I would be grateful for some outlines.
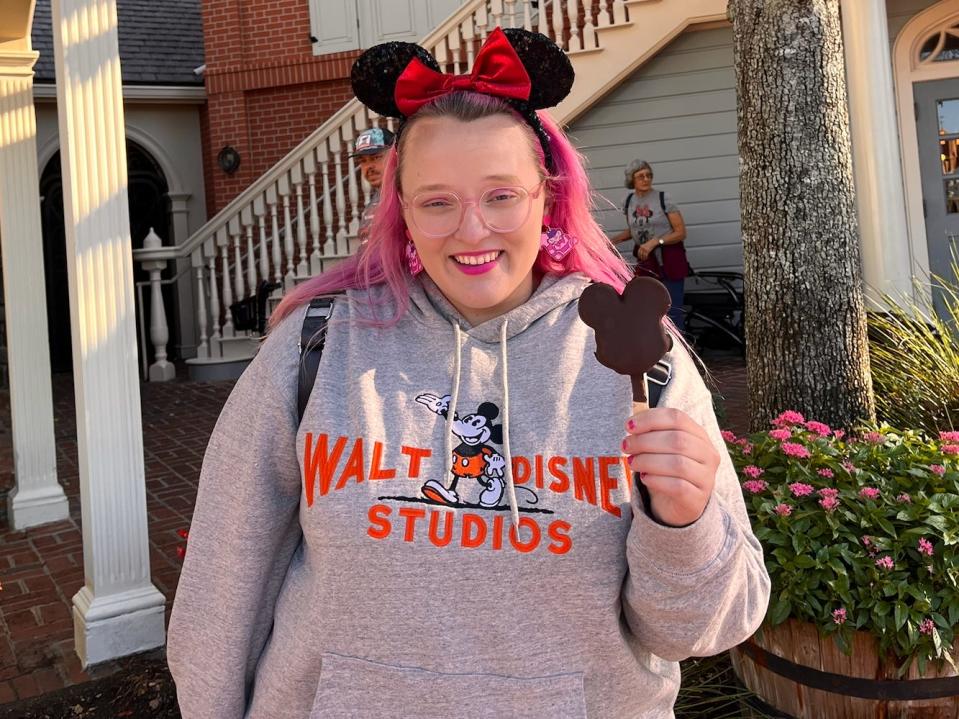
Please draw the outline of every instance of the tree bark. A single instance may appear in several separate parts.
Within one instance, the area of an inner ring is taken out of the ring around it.
[[[856,213],[839,7],[839,0],[730,0],[737,81],[741,211],[744,262],[749,409],[752,429],[767,429],[769,420],[788,408],[836,427],[849,427],[863,420],[876,419],[870,378],[858,228]]]

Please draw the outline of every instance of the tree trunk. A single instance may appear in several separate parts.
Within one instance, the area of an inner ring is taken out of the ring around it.
[[[770,419],[790,408],[806,416],[841,428],[875,418],[869,364],[841,34],[838,0],[730,0],[737,81],[741,211],[744,261],[749,408],[753,430],[766,428]]]

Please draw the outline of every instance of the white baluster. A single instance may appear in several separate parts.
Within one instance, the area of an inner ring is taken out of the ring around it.
[[[151,291],[150,298],[150,321],[149,326],[150,340],[154,350],[154,361],[149,368],[148,376],[150,382],[164,382],[175,378],[175,367],[167,358],[167,345],[169,341],[169,328],[162,293],[161,274],[167,264],[166,260],[143,261],[142,266],[149,274]],[[164,244],[151,227],[143,243],[144,249],[158,249]]]
[[[287,172],[279,179],[279,191],[282,198],[284,221],[284,249],[286,257],[286,265],[287,269],[284,279],[284,291],[291,290],[295,283],[293,232],[290,205],[290,195],[289,176]]]
[[[489,4],[489,12],[492,22],[492,28],[502,25],[501,24],[503,13],[503,0],[492,0]],[[484,40],[487,33],[483,33]]]
[[[298,262],[296,266],[296,272],[298,277],[302,278],[308,276],[309,268],[307,261],[307,224],[304,211],[303,190],[304,180],[301,167],[299,163],[292,168],[291,175],[295,190],[297,213],[296,230],[298,250]]]
[[[246,207],[241,213],[242,223],[245,229],[246,245],[246,287],[248,290],[248,295],[255,295],[258,283],[257,279],[256,264],[256,256],[254,246],[254,224],[253,215],[250,207]]]
[[[233,286],[230,278],[231,274],[229,270],[229,240],[225,227],[217,232],[217,242],[221,250],[221,268],[222,292],[224,311],[224,320],[222,334],[224,338],[230,338],[236,335],[230,308],[233,303]]]
[[[597,27],[609,27],[612,23],[612,12],[610,7],[609,0],[603,0],[600,2],[597,21]]]
[[[447,42],[451,55],[451,60],[453,64],[453,72],[456,74],[464,74],[468,72],[468,68],[463,67],[463,54],[462,41],[460,37],[459,27],[457,24],[447,36]]]
[[[253,209],[259,231],[259,251],[258,255],[259,259],[259,276],[261,281],[269,281],[270,277],[270,264],[269,247],[266,226],[266,213],[265,196],[261,192],[254,200]]]
[[[571,50],[582,49],[582,46],[578,24],[579,14],[579,10],[580,0],[566,0],[566,8],[570,31],[569,48]]]
[[[584,25],[582,33],[582,47],[588,50],[598,48],[598,43],[595,28],[595,23],[592,11],[592,7],[588,7],[584,6]],[[603,13],[600,8],[600,13]]]
[[[197,357],[205,359],[210,357],[207,331],[207,313],[205,295],[204,279],[203,275],[204,271],[202,263],[195,267],[197,285],[197,325],[199,337],[199,343],[197,349]]]
[[[304,159],[304,166],[307,172],[309,192],[309,218],[310,236],[312,240],[312,248],[309,265],[311,275],[318,274],[322,269],[320,261],[320,209],[318,205],[316,186],[316,165],[314,153],[310,152]]]
[[[523,28],[528,31],[532,31],[531,0],[522,0],[523,10]]]
[[[564,31],[564,14],[562,5],[560,0],[554,0],[552,4],[552,26],[550,35],[556,44],[563,48],[567,48],[563,40]]]
[[[475,54],[474,45],[476,36],[475,19],[475,15],[469,15],[464,21],[461,27],[461,32],[466,50],[466,68],[465,72],[469,72],[473,65]]]
[[[349,197],[349,211],[350,215],[349,228],[349,235],[352,236],[357,234],[359,227],[359,189],[357,179],[357,170],[354,158],[348,155],[347,164],[347,178]]]
[[[443,72],[450,72],[449,63],[449,57],[447,45],[447,38],[444,36],[439,39],[436,45],[433,49],[433,54]],[[455,69],[451,71],[455,73]]]
[[[627,10],[625,0],[613,0],[612,13],[612,23],[616,25],[622,24],[627,22]]]
[[[324,256],[336,254],[336,245],[334,239],[333,219],[334,217],[330,183],[329,180],[329,162],[326,154],[324,142],[324,157],[321,167],[323,186],[323,218],[325,229],[325,241],[322,248],[322,253]]]
[[[474,16],[475,29],[478,31],[478,35],[481,41],[485,40],[488,34],[490,22],[489,10],[487,4],[483,1],[476,9]]]
[[[342,155],[342,145],[338,132],[331,137],[331,142],[333,146],[333,159],[335,175],[335,183],[333,189],[335,196],[335,203],[338,219],[336,237],[336,250],[338,253],[341,247],[345,255],[347,251],[346,204],[343,183],[341,159]]]
[[[233,246],[234,296],[238,302],[246,297],[246,290],[244,284],[244,276],[242,260],[241,241],[241,232],[239,222],[239,218],[234,217],[229,223],[229,231]]]
[[[208,282],[210,294],[210,311],[212,322],[212,330],[210,338],[211,347],[218,348],[212,354],[215,356],[220,354],[219,349],[221,342],[220,318],[221,310],[217,280],[216,259],[216,253],[213,249],[208,257],[209,278]]]
[[[516,0],[505,0],[504,16],[502,23],[502,27],[517,27],[515,7]]]
[[[280,241],[280,234],[278,217],[276,184],[269,186],[267,193],[267,200],[271,217],[272,235],[271,244],[273,269],[274,273],[274,282],[281,287],[273,292],[277,295],[282,293],[282,261]]]

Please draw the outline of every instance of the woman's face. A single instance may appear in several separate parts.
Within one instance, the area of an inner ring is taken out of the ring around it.
[[[501,315],[526,302],[534,288],[533,266],[538,254],[546,193],[524,129],[509,117],[498,115],[467,122],[445,117],[422,119],[411,128],[403,148],[404,157],[400,175],[405,221],[424,269],[455,308],[474,326]],[[529,193],[530,211],[520,226],[508,232],[494,231],[484,224],[479,207],[482,196],[488,219],[502,211],[500,203],[514,201],[514,193],[488,191],[512,187],[525,188]],[[450,193],[455,193],[466,206],[461,223],[450,234],[440,237],[427,236],[414,219],[420,208],[449,213]]]
[[[643,168],[633,174],[633,184],[634,188],[638,193],[642,194],[649,191],[651,189],[653,176],[651,170]]]

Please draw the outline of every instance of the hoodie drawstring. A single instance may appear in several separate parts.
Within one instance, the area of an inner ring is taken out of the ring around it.
[[[447,410],[445,438],[445,476],[448,483],[452,471],[452,429],[455,416],[455,411],[458,400],[461,378],[461,352],[462,346],[460,325],[457,321],[453,323],[456,350],[454,361],[454,369],[453,386],[450,404]]]
[[[501,366],[501,373],[504,403],[503,416],[503,446],[505,465],[504,469],[510,506],[512,523],[518,534],[519,530],[519,513],[512,468],[512,461],[510,448],[509,425],[509,393],[508,370],[507,331],[508,320],[504,320],[501,327],[500,342]]]

